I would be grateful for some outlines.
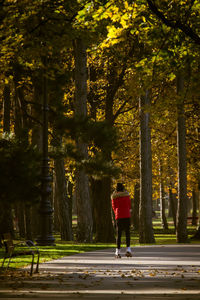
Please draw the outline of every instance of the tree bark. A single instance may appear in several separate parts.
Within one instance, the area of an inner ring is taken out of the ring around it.
[[[4,89],[3,98],[3,131],[9,133],[10,133],[10,114],[11,106],[10,91],[10,87],[9,85],[5,85]]]
[[[89,185],[89,181],[88,176],[84,170],[80,168],[77,168],[76,173],[76,180],[75,193],[77,205],[77,240],[84,242],[91,242],[93,233],[93,225],[91,205],[90,196]],[[87,59],[86,48],[82,39],[81,38],[77,38],[74,43],[75,63],[75,117],[80,118],[87,118]],[[76,143],[77,149],[83,159],[88,159],[88,148],[87,144],[83,143],[80,138],[77,138]]]
[[[97,242],[102,242],[106,243],[115,242],[113,224],[112,225],[111,208],[110,202],[111,190],[111,179],[108,177],[98,180],[93,180],[92,182],[93,202],[95,202],[94,209],[95,225],[96,223],[95,240]]]
[[[34,103],[32,107],[32,111],[31,113],[34,121],[32,123],[32,139],[31,141],[32,145],[36,147],[41,154],[42,152],[42,100],[43,90],[42,81],[37,79],[42,77],[41,72],[43,71],[39,70],[37,75],[33,76],[32,80],[33,82],[33,89],[34,87],[33,94],[33,101]],[[32,233],[34,238],[36,238],[39,234],[39,220],[38,215],[39,207],[39,203],[38,203],[31,208],[31,216],[34,221],[34,225],[32,221]]]
[[[195,189],[193,189],[192,194],[192,225],[196,226],[197,224],[197,191],[196,193]]]
[[[7,201],[6,203],[1,203],[0,214],[0,232],[3,233],[10,232],[13,237],[14,235],[14,231],[12,213],[12,208],[11,204]],[[10,133],[10,112],[11,108],[10,93],[10,89],[9,85],[6,85],[4,88],[3,99],[3,129],[4,133]]]
[[[58,210],[58,218],[60,227],[61,239],[62,240],[69,241],[73,239],[72,230],[72,225],[69,210],[69,199],[67,193],[66,179],[65,175],[64,160],[63,158],[56,158],[54,161],[54,169],[55,173],[54,178],[55,181],[54,200],[57,204]]]
[[[140,230],[139,229],[139,212],[140,196],[140,188],[139,183],[137,183],[135,184],[134,193],[134,200],[132,206],[133,204],[132,209],[132,216],[133,226],[136,231]]]
[[[178,102],[177,109],[178,113],[177,128],[177,137],[178,171],[178,198],[177,221],[177,226],[176,230],[177,242],[182,243],[187,241],[187,174],[186,143],[186,133],[185,118],[184,105],[183,96],[184,86],[184,82],[182,74],[177,74],[177,93],[179,97]]]
[[[19,233],[20,237],[21,237],[25,238],[26,236],[25,219],[24,212],[25,214],[24,209],[24,203],[21,204],[17,203],[16,202],[15,210],[18,223]]]
[[[25,229],[26,239],[29,240],[33,240],[32,231],[32,223],[31,225],[32,221],[31,214],[31,209],[30,205],[26,204],[25,205]]]
[[[162,225],[163,229],[167,230],[168,228],[167,220],[165,210],[165,200],[164,187],[163,176],[163,172],[162,161],[160,160],[159,164],[160,180],[160,212]]]
[[[173,188],[169,187],[169,199],[170,207],[171,211],[174,224],[175,230],[176,228],[176,218],[177,206],[175,202],[175,197],[173,193],[172,194],[172,189]]]
[[[198,178],[197,181],[198,179],[197,185],[198,183],[198,189],[197,194],[199,206],[199,212],[198,216],[199,220],[198,221],[198,225],[197,229],[195,233],[192,237],[191,239],[193,239],[200,240],[200,174],[198,174]]]
[[[32,115],[33,119],[32,126],[32,144],[37,147],[37,148],[42,154],[42,100],[43,90],[42,81],[37,79],[42,77],[42,72],[41,69],[37,76],[33,76],[32,80],[34,89],[33,100],[34,103],[32,107]]]
[[[139,239],[140,243],[154,243],[155,241],[153,232],[152,219],[152,164],[151,145],[151,141],[150,118],[150,114],[147,110],[150,106],[150,98],[149,91],[146,91],[145,95],[141,96],[139,101],[140,119],[140,210],[139,215],[140,222],[139,235]]]

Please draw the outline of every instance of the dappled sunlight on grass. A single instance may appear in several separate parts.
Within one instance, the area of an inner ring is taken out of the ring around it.
[[[38,246],[40,253],[40,262],[43,262],[62,257],[75,254],[91,251],[99,250],[111,247],[111,248],[114,247],[114,244],[89,244],[73,243],[57,240],[55,246]],[[15,268],[19,268],[24,267],[30,264],[31,263],[31,259],[30,255],[28,256],[23,256],[12,258],[12,259],[10,263],[10,267]],[[3,253],[3,249],[0,249],[0,264],[2,263]],[[22,248],[20,247],[17,249],[19,250]],[[35,261],[36,259],[38,257],[35,257]],[[6,262],[5,265],[6,267]]]

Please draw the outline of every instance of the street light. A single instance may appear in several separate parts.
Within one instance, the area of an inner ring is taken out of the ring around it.
[[[37,244],[42,246],[46,246],[55,245],[55,239],[52,234],[53,230],[53,211],[50,199],[52,189],[50,184],[51,180],[51,177],[49,173],[48,145],[48,112],[49,108],[48,107],[47,84],[47,80],[46,67],[47,67],[46,58],[44,58],[43,86],[43,129],[42,127],[43,133],[43,151],[42,168],[41,191],[41,201],[39,211],[40,220],[39,225],[39,232],[40,230],[39,236],[37,239]]]

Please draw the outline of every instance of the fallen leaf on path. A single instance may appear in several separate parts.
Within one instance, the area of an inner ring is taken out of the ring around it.
[[[152,277],[156,276],[156,273],[151,273],[148,275]]]

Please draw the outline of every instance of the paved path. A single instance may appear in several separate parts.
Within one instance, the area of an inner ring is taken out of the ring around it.
[[[0,298],[41,298],[45,297],[49,299],[61,297],[67,299],[109,299],[160,300],[162,299],[167,300],[171,299],[182,300],[200,300],[200,245],[169,245],[165,246],[141,246],[133,248],[133,258],[127,258],[123,255],[121,259],[116,259],[113,257],[114,249],[111,249],[85,253],[66,257],[46,263],[40,264],[40,273],[31,277],[12,279],[5,283],[0,283]]]

